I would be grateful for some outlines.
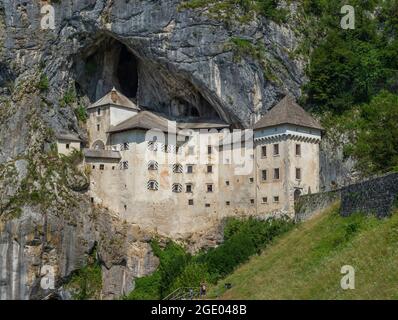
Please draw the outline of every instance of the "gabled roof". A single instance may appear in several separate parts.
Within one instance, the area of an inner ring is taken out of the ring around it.
[[[86,109],[90,109],[102,106],[109,105],[118,106],[122,107],[136,110],[140,110],[140,108],[133,102],[124,95],[118,91],[114,88],[110,91],[110,92],[90,106]]]
[[[82,142],[82,140],[78,135],[68,132],[62,131],[56,134],[56,138],[59,140],[62,140],[76,142]]]
[[[255,131],[262,128],[275,126],[283,124],[291,124],[305,127],[318,129],[323,131],[323,129],[319,122],[316,120],[300,106],[299,106],[291,96],[285,96],[280,102],[266,113],[254,126]]]
[[[155,129],[159,130],[163,132],[167,132],[176,133],[176,128],[174,127],[169,128],[169,120],[159,115],[153,113],[149,111],[141,111],[141,112],[126,120],[117,125],[110,128],[108,133],[113,133],[120,132],[133,129],[143,129],[148,130]]]
[[[217,129],[228,128],[230,125],[224,122],[211,120],[205,120],[203,119],[198,121],[178,122],[177,120],[177,126],[181,129]]]
[[[120,152],[111,150],[102,150],[88,149],[84,149],[83,152],[85,157],[88,158],[97,158],[116,159],[121,159],[121,157]]]

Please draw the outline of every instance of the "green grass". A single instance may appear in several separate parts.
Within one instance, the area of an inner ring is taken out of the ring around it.
[[[261,255],[253,257],[233,273],[210,289],[209,298],[234,299],[398,299],[398,211],[391,218],[382,220],[357,214],[347,218],[343,218],[338,215],[338,205],[335,206],[314,219],[299,225],[289,232],[281,236],[273,245],[266,248]],[[352,265],[355,269],[355,290],[343,290],[340,286],[340,281],[343,276],[340,272],[343,265]],[[224,289],[224,283],[231,283],[233,287],[229,290]]]

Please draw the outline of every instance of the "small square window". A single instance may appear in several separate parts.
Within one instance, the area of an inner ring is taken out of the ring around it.
[[[205,204],[205,207],[210,207],[210,204],[206,203],[208,204]]]
[[[193,172],[193,166],[192,165],[188,165],[187,168],[187,173],[192,174]]]
[[[95,169],[95,165],[94,166],[93,164],[92,169]]]
[[[70,149],[70,144],[68,144],[70,143],[66,144],[66,149]]]
[[[213,185],[211,184],[207,184],[207,192],[209,193],[213,192]]]
[[[278,156],[279,154],[279,144],[274,144],[273,146],[273,150],[274,152],[273,151],[274,156]]]
[[[296,156],[301,156],[301,145],[300,144],[296,144],[296,146],[295,150]]]
[[[254,182],[254,178],[252,177],[250,177],[249,180],[250,183],[253,183]]]
[[[226,206],[230,206],[230,201],[226,201]]]
[[[100,165],[99,169],[102,170],[104,170],[104,164],[100,164]]]
[[[261,171],[262,181],[266,181],[267,179],[267,170],[263,170]]]
[[[225,182],[228,187],[230,185],[230,181],[227,181]]]
[[[112,170],[115,170],[115,166],[112,166]]]
[[[267,197],[263,197],[262,199],[262,203],[267,203],[268,201]]]
[[[261,157],[263,158],[267,157],[267,146],[262,146],[261,149]]]
[[[280,178],[280,172],[279,168],[275,168],[274,170],[274,174],[273,179],[275,180],[279,180]]]
[[[186,192],[188,193],[192,193],[192,185],[191,184],[187,184],[186,187]]]
[[[194,200],[193,199],[189,199],[188,201],[188,205],[192,205],[190,206],[194,205]]]
[[[92,204],[93,202],[94,204],[94,198],[92,197],[90,199]]]
[[[296,180],[301,180],[301,169],[300,168],[296,168]]]
[[[208,154],[212,154],[212,146],[208,146]]]
[[[209,165],[207,167],[207,173],[212,173],[213,171],[213,166]]]
[[[274,202],[277,203],[279,202],[279,196],[274,196]]]
[[[255,203],[255,200],[254,199],[250,199],[250,203],[253,204]]]

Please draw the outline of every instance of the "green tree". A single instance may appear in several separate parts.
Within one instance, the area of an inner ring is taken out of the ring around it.
[[[358,161],[357,166],[364,174],[373,174],[386,172],[398,169],[398,96],[383,90],[381,93],[373,98],[370,103],[362,106],[360,117],[356,122],[357,132],[356,137],[352,143],[346,147],[346,153],[352,156]]]

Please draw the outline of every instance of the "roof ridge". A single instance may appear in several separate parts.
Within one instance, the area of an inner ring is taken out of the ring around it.
[[[291,124],[295,125],[323,130],[323,129],[319,122],[309,113],[305,110],[297,103],[295,98],[289,94],[288,94],[275,105],[258,121],[254,125],[254,129],[258,129],[275,126],[283,124]]]

